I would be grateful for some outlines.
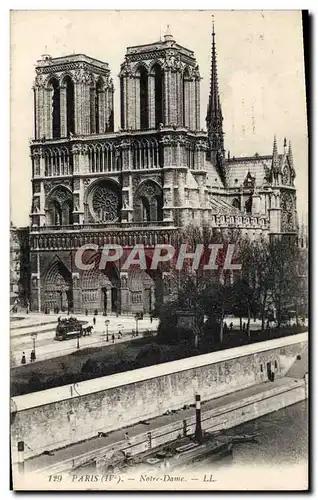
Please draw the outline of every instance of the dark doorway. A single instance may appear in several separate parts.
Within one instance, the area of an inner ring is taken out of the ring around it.
[[[67,305],[67,310],[72,311],[73,311],[73,301],[72,290],[68,290],[66,291]]]
[[[268,380],[271,380],[272,377],[271,372],[272,374],[271,369],[271,362],[268,362],[267,365],[267,374]]]
[[[102,301],[103,313],[106,314],[107,314],[107,290],[106,288],[102,288]]]
[[[113,287],[112,286],[111,293],[111,304],[112,312],[117,312],[118,300],[118,292],[117,288]]]

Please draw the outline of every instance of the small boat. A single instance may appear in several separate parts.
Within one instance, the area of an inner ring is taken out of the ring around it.
[[[251,434],[245,434],[232,436],[228,436],[229,440],[230,438],[233,444],[247,442],[255,442],[257,437],[258,435],[259,437],[259,433],[255,433]]]

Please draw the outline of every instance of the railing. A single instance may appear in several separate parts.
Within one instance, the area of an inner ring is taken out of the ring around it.
[[[170,221],[143,221],[137,222],[115,222],[83,224],[66,225],[38,226],[31,226],[31,232],[39,232],[72,231],[94,230],[113,229],[127,229],[152,228],[169,227],[173,228],[176,227],[174,223]]]

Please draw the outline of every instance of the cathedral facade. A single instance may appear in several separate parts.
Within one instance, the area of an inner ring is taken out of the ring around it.
[[[170,243],[180,227],[206,224],[222,230],[234,227],[251,238],[297,232],[295,173],[291,145],[285,140],[281,154],[274,139],[271,155],[235,158],[226,155],[224,147],[223,119],[218,87],[215,35],[213,26],[212,37],[211,81],[206,120],[207,131],[200,126],[200,72],[193,52],[177,43],[168,29],[163,41],[128,48],[120,70],[120,130],[114,131],[114,87],[108,64],[82,54],[53,58],[46,54],[37,64],[34,88],[34,139],[31,143],[33,197],[30,224],[31,309],[40,311],[59,310],[98,312],[103,314],[138,312],[150,313],[163,300],[165,289],[162,273],[134,268],[124,271],[117,264],[103,271],[96,268],[83,271],[74,266],[74,254],[83,244],[118,244],[127,248],[140,243],[151,249],[156,243]],[[98,258],[92,249],[87,262]]]

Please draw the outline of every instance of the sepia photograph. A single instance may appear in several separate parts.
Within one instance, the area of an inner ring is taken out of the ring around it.
[[[11,10],[10,15],[10,431],[12,488],[16,491],[308,491],[308,396],[308,126],[306,89],[308,74],[308,12],[293,10]]]

